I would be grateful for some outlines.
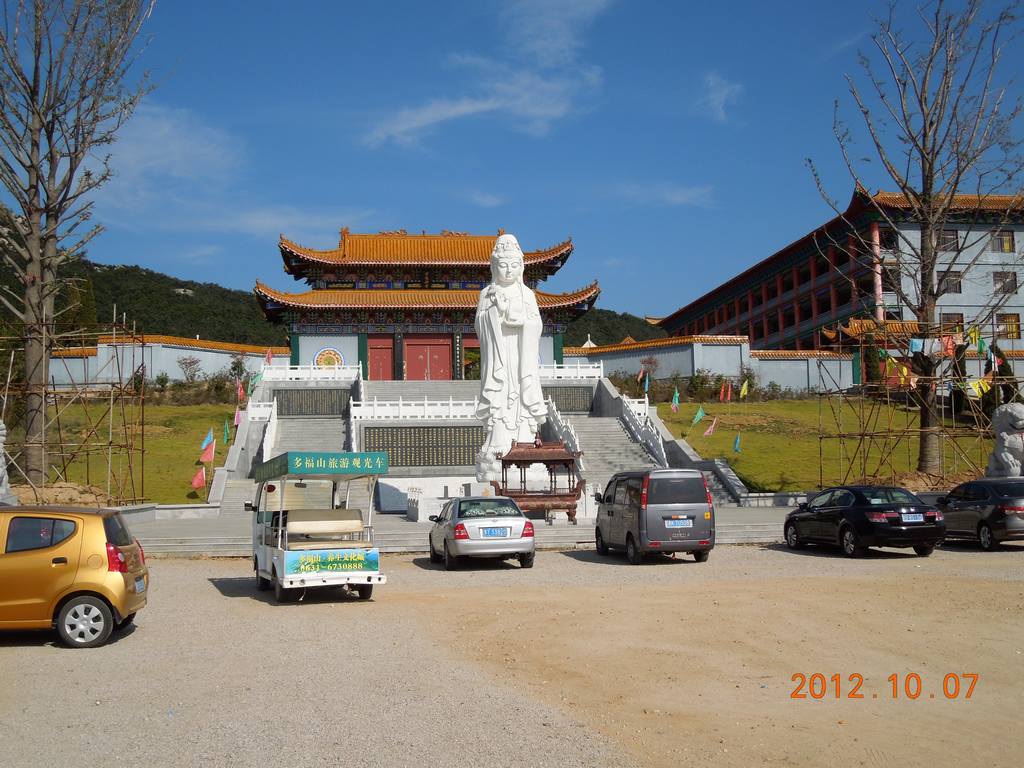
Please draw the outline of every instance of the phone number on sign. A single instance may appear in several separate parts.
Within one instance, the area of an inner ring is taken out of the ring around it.
[[[855,672],[844,677],[838,673],[827,676],[821,673],[795,673],[790,679],[795,685],[789,696],[793,699],[877,699],[881,698],[896,699],[971,699],[980,675],[974,673],[948,673],[943,678],[940,687],[935,690],[926,687],[918,673],[913,672],[901,675],[894,673],[886,678],[889,684],[882,691],[872,692],[862,692],[866,677]]]

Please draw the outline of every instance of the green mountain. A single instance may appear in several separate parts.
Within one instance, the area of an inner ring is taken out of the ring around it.
[[[581,346],[587,339],[588,333],[595,344],[601,345],[618,343],[628,336],[637,341],[666,337],[666,332],[660,328],[651,325],[644,319],[628,313],[622,313],[594,308],[567,326],[564,342],[566,346]]]

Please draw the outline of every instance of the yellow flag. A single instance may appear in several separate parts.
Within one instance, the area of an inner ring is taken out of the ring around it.
[[[744,380],[740,390],[739,396],[741,399],[746,397],[748,393],[748,381]]]
[[[979,343],[981,336],[981,330],[976,326],[972,326],[966,335],[973,345],[977,345]]]

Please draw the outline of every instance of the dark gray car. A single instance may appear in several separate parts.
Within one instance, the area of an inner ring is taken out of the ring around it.
[[[625,550],[630,563],[639,564],[647,553],[691,552],[699,563],[706,561],[714,544],[714,505],[703,476],[698,470],[678,469],[657,469],[617,473],[609,482],[604,492],[594,495],[599,504],[595,540],[598,553],[604,555],[612,549]]]
[[[978,541],[987,552],[996,549],[1002,541],[1024,539],[1024,478],[984,478],[962,484],[954,488],[947,496],[939,497],[936,504],[946,517],[946,539],[964,539]]]

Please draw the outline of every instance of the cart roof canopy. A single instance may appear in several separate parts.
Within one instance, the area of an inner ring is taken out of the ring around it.
[[[253,471],[253,476],[256,481],[267,481],[288,477],[333,479],[343,475],[347,481],[363,476],[382,475],[388,472],[388,455],[384,452],[312,452],[290,451],[278,455],[257,465]]]

